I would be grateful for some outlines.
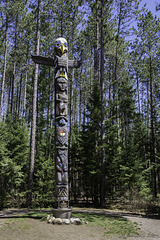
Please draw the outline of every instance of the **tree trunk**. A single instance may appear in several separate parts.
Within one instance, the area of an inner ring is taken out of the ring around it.
[[[154,196],[157,197],[157,189],[156,172],[156,167],[155,150],[155,134],[154,117],[155,119],[154,114],[155,116],[154,112],[154,108],[153,95],[153,84],[152,67],[152,58],[150,55],[150,102],[151,116],[150,114],[151,118],[151,140],[150,144],[151,154],[151,164],[153,165],[152,174],[152,185]],[[150,51],[152,50],[150,49],[149,49]]]
[[[101,187],[101,200],[100,198],[101,207],[105,207],[105,150],[104,146],[105,142],[105,108],[104,103],[105,105],[104,86],[104,29],[103,24],[104,26],[103,19],[103,14],[104,16],[103,9],[103,4],[104,6],[103,0],[101,0],[101,37],[100,41],[101,45],[101,53],[100,76],[101,94],[101,162],[102,166]]]
[[[16,66],[16,56],[17,52],[16,54],[17,48],[17,28],[18,18],[18,14],[16,17],[14,37],[14,50],[13,65],[13,74],[11,86],[11,107],[10,111],[12,112],[10,112],[13,116],[14,108],[14,92],[15,82]]]
[[[7,49],[8,33],[8,17],[6,13],[6,25],[5,40],[5,45],[4,60],[3,68],[2,83],[1,95],[0,106],[0,121],[2,121],[2,112],[3,104],[4,92],[5,78],[6,70],[6,66],[7,60],[6,62],[7,58]],[[6,1],[6,8],[7,10],[7,5],[8,1]]]
[[[79,103],[79,123],[80,131],[82,129],[81,125],[82,127],[82,69],[81,67],[80,81],[80,88]]]
[[[17,85],[17,95],[16,104],[16,108],[17,118],[19,119],[20,118],[21,108],[21,99],[22,85],[22,71],[20,68],[20,73],[19,80],[20,78],[19,83],[19,88],[18,86],[18,82]]]
[[[137,75],[137,87],[138,101],[138,105],[139,115],[141,113],[140,100],[139,86],[139,80]]]
[[[33,183],[33,179],[35,160],[35,142],[36,130],[36,126],[37,104],[37,92],[38,74],[38,64],[35,64],[34,82],[33,93],[33,97],[32,120],[31,133],[31,137],[30,156],[30,164],[29,175],[28,192],[29,192],[28,197],[28,207],[31,207],[32,203],[32,199]],[[39,55],[40,39],[40,14],[41,0],[38,0],[38,4],[37,19],[37,27],[36,46],[36,55]]]
[[[86,87],[84,83],[84,95],[83,100],[84,98],[83,103],[83,107],[84,105],[83,110],[83,128],[82,129],[84,134],[85,130],[86,118]]]
[[[69,170],[69,181],[70,185],[69,187],[70,197],[71,195],[71,191],[73,184],[73,174],[71,173],[72,171],[72,162],[71,155],[72,139],[72,135],[73,119],[73,87],[74,73],[74,69],[72,69],[72,76],[70,84],[70,105],[69,103],[70,108],[70,112],[69,117],[70,121],[69,130],[69,154],[68,158],[70,167]]]
[[[29,61],[28,57],[29,51],[29,41],[27,44],[27,50],[26,65],[26,70],[25,77],[24,90],[23,105],[23,118],[27,117],[26,116],[26,103],[27,89],[28,74]]]
[[[116,45],[115,64],[114,76],[113,91],[113,100],[115,103],[115,105],[113,107],[113,115],[116,115],[116,123],[118,126],[118,130],[117,135],[118,141],[120,141],[120,137],[119,126],[120,125],[119,120],[119,114],[118,97],[118,82],[117,78],[118,62],[119,46],[120,31],[121,27],[122,17],[122,4],[120,1],[120,7],[118,16],[119,15],[117,30]]]

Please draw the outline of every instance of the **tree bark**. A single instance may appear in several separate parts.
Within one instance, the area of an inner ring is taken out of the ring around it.
[[[119,119],[119,113],[118,96],[118,81],[117,77],[118,63],[119,46],[120,34],[122,19],[122,2],[120,2],[119,9],[118,20],[117,33],[116,42],[116,46],[115,63],[114,77],[113,88],[113,100],[115,103],[115,105],[113,107],[113,116],[114,114],[116,115],[116,119],[118,127],[117,136],[119,143],[120,141],[120,137],[119,124],[120,126]]]
[[[6,71],[7,55],[7,49],[8,33],[8,17],[6,13],[6,24],[5,39],[5,45],[4,60],[3,68],[2,83],[1,95],[0,106],[0,121],[2,121],[2,117],[3,113],[2,115],[3,103],[4,93],[5,77]],[[6,8],[7,10],[8,1],[6,0]]]
[[[82,126],[83,134],[85,131],[86,117],[86,89],[87,91],[85,84],[84,85],[84,91],[83,104],[83,126],[82,124],[83,128]]]
[[[20,118],[21,108],[21,99],[22,85],[22,70],[20,70],[20,73],[19,80],[20,78],[19,83],[19,88],[17,83],[17,95],[16,104],[16,108],[17,118],[19,119]]]
[[[13,65],[13,73],[11,85],[11,105],[10,112],[13,116],[14,110],[14,93],[15,83],[16,67],[16,56],[17,52],[16,54],[17,50],[17,30],[18,20],[18,16],[17,14],[15,20],[15,24],[14,39],[14,50]]]
[[[141,112],[140,100],[140,96],[139,85],[139,80],[137,75],[137,86],[138,100],[138,105],[139,115]]]
[[[33,93],[32,117],[31,136],[30,156],[30,164],[29,175],[28,192],[29,192],[28,197],[28,204],[27,202],[28,207],[31,207],[32,205],[32,201],[33,183],[33,179],[35,160],[35,144],[36,128],[36,124],[37,106],[37,96],[38,70],[38,64],[35,64],[34,82]],[[40,39],[40,14],[41,0],[38,0],[38,4],[37,19],[37,27],[36,46],[36,55],[39,55]]]
[[[73,180],[71,172],[72,172],[72,162],[71,155],[72,139],[72,135],[73,119],[73,89],[74,73],[74,69],[72,69],[72,76],[70,84],[70,104],[69,102],[70,109],[69,120],[70,118],[69,133],[69,156],[68,158],[70,167],[69,170],[69,179],[70,187],[69,185],[70,197],[71,195],[71,191],[73,184]]]
[[[29,52],[29,41],[27,44],[27,50],[26,65],[26,70],[25,77],[24,90],[23,105],[23,118],[27,117],[26,116],[26,103],[27,89],[28,74],[29,62],[28,56]]]
[[[80,88],[79,103],[79,123],[80,129],[81,131],[82,125],[82,69],[81,67],[80,81]]]
[[[105,102],[104,89],[104,26],[103,17],[104,13],[103,8],[104,4],[103,0],[101,0],[101,37],[100,41],[101,47],[100,72],[100,77],[101,95],[101,166],[102,173],[101,180],[101,200],[100,198],[101,207],[105,207],[105,164],[106,166],[105,159],[105,150],[104,146],[105,142],[105,110],[104,106]]]
[[[152,183],[154,196],[157,197],[157,185],[156,176],[157,178],[156,173],[156,162],[155,151],[156,153],[155,148],[156,148],[155,145],[155,134],[154,117],[155,119],[154,109],[153,92],[153,78],[152,74],[153,76],[152,69],[152,58],[150,55],[150,103],[151,115],[150,113],[151,119],[151,140],[150,144],[151,156],[151,164],[153,164],[152,175]],[[152,50],[150,49],[149,49],[150,51]]]

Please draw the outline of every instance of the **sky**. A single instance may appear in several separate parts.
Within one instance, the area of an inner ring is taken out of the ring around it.
[[[157,15],[158,18],[160,18],[160,11],[157,11],[156,13],[156,4],[160,4],[160,0],[142,0],[142,2],[140,4],[140,8],[144,6],[145,2],[146,4],[146,8],[150,10],[151,11],[153,15]]]

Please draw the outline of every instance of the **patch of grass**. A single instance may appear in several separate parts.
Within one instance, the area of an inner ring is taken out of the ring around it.
[[[2,231],[7,229],[10,230],[8,229],[15,231],[19,229],[25,230],[29,229],[33,227],[31,223],[28,222],[28,220],[29,218],[38,219],[41,221],[44,221],[46,219],[46,215],[51,214],[51,213],[42,212],[38,212],[34,211],[36,212],[32,211],[34,212],[26,213],[21,215],[17,215],[11,218],[6,219],[4,223],[1,227],[0,230],[2,230]]]
[[[82,213],[78,212],[74,213],[72,211],[72,217],[77,217],[88,223],[89,224],[85,226],[97,226],[101,227],[104,232],[104,235],[109,236],[107,235],[111,235],[125,238],[138,235],[138,225],[136,222],[132,223],[132,222],[122,217],[115,216],[115,217],[110,216],[96,213]],[[37,219],[44,221],[45,220],[47,215],[52,215],[52,213],[50,212],[40,212],[35,211],[21,215],[10,218],[12,219],[7,219],[4,225],[3,224],[3,229],[9,229],[13,230],[22,229],[29,229],[33,227],[33,226],[26,220],[30,218]]]
[[[73,218],[74,217],[78,217],[84,221],[88,222],[88,224],[93,226],[94,225],[102,227],[104,230],[105,228],[104,234],[107,235],[116,235],[122,237],[126,237],[138,235],[138,231],[137,222],[133,223],[130,221],[124,218],[120,217],[115,217],[107,216],[99,214],[85,213],[72,213]]]
[[[22,230],[26,229],[30,229],[32,226],[31,224],[27,223],[27,219],[21,218],[13,218],[11,219],[7,219],[7,220],[4,224],[2,228],[2,230],[9,229],[14,230],[12,231],[19,229],[24,229]]]
[[[72,217],[77,217],[88,223],[88,225],[97,226],[99,226],[105,229],[104,234],[107,235],[116,235],[126,237],[138,235],[138,225],[136,222],[132,223],[132,222],[126,219],[121,217],[117,217],[107,216],[102,214],[90,213],[82,213],[78,212],[80,213],[72,213]],[[44,221],[45,220],[47,215],[52,215],[52,213],[50,212],[33,212],[29,213],[22,216],[25,217],[40,219],[42,221]]]
[[[46,213],[48,212],[29,212],[31,213],[23,214],[24,219],[26,216],[26,218],[30,218],[39,219],[42,221],[44,221],[45,220],[47,215],[52,215],[52,213],[50,212]]]

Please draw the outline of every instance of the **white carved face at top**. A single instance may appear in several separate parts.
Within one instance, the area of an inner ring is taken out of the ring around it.
[[[67,56],[68,50],[68,46],[67,42],[65,38],[59,37],[61,38],[57,38],[55,44],[55,55],[58,55],[60,58],[62,55]]]

